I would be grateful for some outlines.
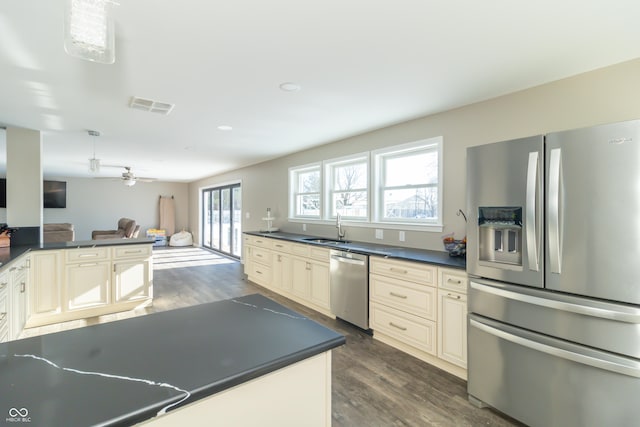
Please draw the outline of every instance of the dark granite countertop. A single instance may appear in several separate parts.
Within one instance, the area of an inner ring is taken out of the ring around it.
[[[319,237],[285,232],[257,232],[251,231],[245,233],[251,235],[285,240],[302,243],[327,247],[332,249],[386,257],[404,260],[434,264],[451,268],[466,269],[466,257],[453,257],[444,251],[438,251],[400,247],[364,242],[348,241],[344,243],[330,244],[308,241]]]
[[[154,243],[154,238],[145,238],[123,239],[109,239],[63,242],[12,246],[4,248],[0,248],[0,269],[4,268],[8,264],[28,251],[43,250],[85,248],[105,246],[131,245],[134,244],[150,244]]]
[[[0,425],[4,425],[7,414],[27,411],[32,425],[63,426],[108,426],[131,425],[153,417],[162,410],[171,410],[339,346],[346,342],[343,336],[261,295],[253,295],[163,312],[0,344]]]

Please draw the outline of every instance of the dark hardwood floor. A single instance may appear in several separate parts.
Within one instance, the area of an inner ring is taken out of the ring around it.
[[[265,295],[346,336],[347,344],[333,351],[332,362],[333,393],[332,397],[333,425],[337,427],[436,426],[511,426],[521,424],[489,409],[478,409],[467,401],[466,382],[452,375],[378,341],[346,322],[329,318],[246,280],[241,263],[203,249],[190,248],[159,248],[154,250],[154,305],[144,310],[149,312],[166,310],[256,293]]]

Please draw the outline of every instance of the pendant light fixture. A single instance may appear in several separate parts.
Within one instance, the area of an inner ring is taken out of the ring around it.
[[[100,172],[100,159],[96,158],[95,153],[95,142],[96,142],[95,138],[99,136],[100,136],[100,132],[93,130],[88,130],[88,134],[93,137],[93,157],[89,159],[89,172],[93,173],[97,173],[96,174]]]

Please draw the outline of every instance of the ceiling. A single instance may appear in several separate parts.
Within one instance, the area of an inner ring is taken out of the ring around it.
[[[399,0],[232,0],[120,0],[114,10],[116,26],[116,62],[108,66],[68,56],[63,49],[64,0],[3,0],[0,9],[0,124],[42,130],[44,177],[89,177],[88,162],[94,151],[103,164],[131,166],[136,174],[171,181],[187,182],[361,133],[640,57],[640,3],[636,0]],[[169,116],[127,108],[132,95],[176,105]],[[286,81],[301,85],[300,91],[284,92],[278,87]],[[102,167],[101,175],[119,176],[121,169]],[[88,129],[100,131],[100,137],[88,136]],[[233,126],[231,131],[218,130],[219,125]]]

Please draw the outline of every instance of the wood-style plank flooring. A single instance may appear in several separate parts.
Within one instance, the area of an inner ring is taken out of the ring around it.
[[[154,248],[154,306],[126,312],[24,330],[22,337],[30,336],[126,318],[151,312],[167,310],[257,293],[265,295],[346,336],[347,344],[332,351],[332,378],[333,384],[332,405],[333,427],[438,426],[516,426],[520,424],[497,412],[472,406],[467,400],[465,381],[380,342],[347,323],[329,318],[246,280],[239,262],[200,248]]]

